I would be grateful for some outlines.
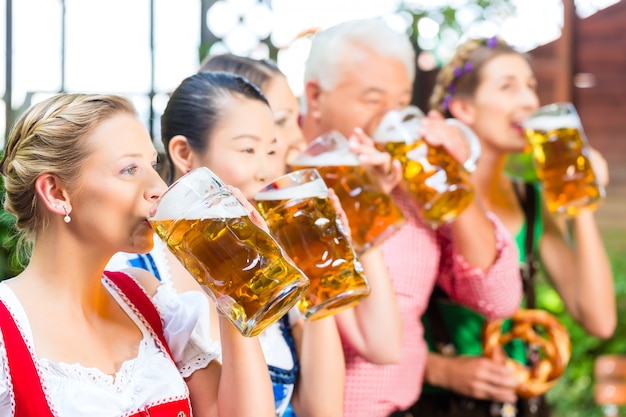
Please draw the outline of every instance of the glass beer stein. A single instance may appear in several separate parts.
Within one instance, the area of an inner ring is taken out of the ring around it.
[[[299,309],[306,318],[311,320],[329,316],[352,306],[369,294],[370,288],[349,238],[338,217],[332,202],[328,197],[328,188],[316,169],[303,169],[294,171],[278,178],[255,195],[255,200],[259,211],[266,220],[272,234],[295,263],[309,278],[310,286],[299,302]]]
[[[363,253],[368,249],[378,244],[391,235],[405,223],[405,219],[400,209],[389,196],[380,190],[368,175],[360,164],[357,155],[350,151],[347,139],[337,131],[332,131],[317,138],[308,144],[304,151],[291,163],[291,168],[295,170],[305,168],[316,168],[329,188],[332,188],[338,197],[349,221],[353,246],[359,255]]]
[[[424,115],[416,106],[408,106],[400,110],[393,110],[387,113],[381,121],[373,136],[377,149],[389,152],[394,159],[398,159],[402,163],[405,190],[416,200],[420,214],[424,221],[434,227],[451,222],[471,203],[474,197],[474,189],[470,177],[480,153],[480,145],[477,137],[468,127],[455,119],[447,119],[446,123],[456,126],[461,130],[468,142],[470,150],[470,156],[464,164],[459,163],[443,146],[432,146],[419,136],[419,126]]]
[[[565,213],[574,217],[581,208],[595,209],[605,196],[604,187],[598,183],[589,159],[589,146],[583,130],[581,122],[575,108],[571,103],[564,102],[550,104],[542,107],[526,120],[523,125],[530,142],[533,157],[538,177],[542,185],[545,200],[550,213]]]
[[[293,264],[276,241],[266,232],[251,221],[247,210],[212,171],[203,167],[189,172],[174,183],[157,201],[148,219],[158,235],[166,244],[168,248],[200,284],[208,286],[221,313],[228,317],[244,336],[255,336],[282,316],[297,303],[309,284],[307,277]]]

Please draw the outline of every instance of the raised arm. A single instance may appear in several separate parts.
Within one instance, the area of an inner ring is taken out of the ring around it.
[[[391,364],[396,363],[400,360],[402,338],[400,317],[395,292],[388,274],[382,253],[379,248],[372,248],[360,257],[367,278],[371,289],[370,295],[352,308],[337,315],[336,320],[345,343],[349,344],[363,357],[370,362],[377,364]]]
[[[544,210],[544,228],[539,247],[542,264],[570,314],[589,334],[608,339],[613,333],[617,322],[613,277],[609,261],[592,212],[584,209],[573,220],[573,241],[569,242],[551,216]]]
[[[472,212],[467,212],[468,208],[457,220],[456,228],[440,228],[439,237],[443,250],[441,272],[437,282],[452,299],[483,314],[489,319],[511,316],[520,306],[522,295],[522,289],[517,250],[508,232],[498,219],[493,214],[484,214],[489,224],[481,221],[482,215],[476,214],[477,218],[472,219]]]
[[[338,329],[344,340],[363,357],[370,362],[380,364],[390,364],[399,362],[401,346],[401,323],[394,290],[389,277],[382,253],[379,248],[372,248],[358,257],[370,286],[370,294],[355,306],[335,316]],[[339,200],[331,189],[329,194],[340,217],[348,230],[347,235],[350,235],[349,230],[350,226]],[[364,136],[364,140],[370,140]]]
[[[569,313],[589,334],[603,338],[610,338],[615,330],[617,319],[613,276],[608,258],[595,221],[594,213],[589,210],[583,210],[574,218],[570,220],[572,228],[560,227],[544,206],[543,212],[544,228],[539,247],[542,264],[564,302]],[[594,149],[590,149],[590,159],[598,182],[605,187],[609,181],[608,165],[600,153]],[[571,229],[572,235],[568,237],[566,229]]]
[[[275,413],[272,386],[265,360],[257,338],[244,337],[227,318],[220,316],[218,320],[211,320],[211,333],[213,333],[215,324],[218,323],[222,355],[222,361],[213,360],[205,367],[194,371],[186,380],[190,394],[194,416],[206,417],[229,416],[249,417],[258,416],[274,417]],[[175,262],[170,262],[172,277],[172,283],[177,292],[197,291],[204,293],[203,289],[187,271]],[[207,308],[205,312],[213,317],[218,317],[216,310]],[[211,338],[209,331],[204,335]],[[199,319],[209,321],[209,317]],[[141,272],[147,274],[147,270]]]
[[[522,293],[517,251],[508,233],[496,217],[483,211],[479,203],[475,201],[449,229],[442,240],[446,248],[447,256],[443,257],[444,271],[438,281],[453,299],[492,318],[509,316],[519,308]],[[502,364],[480,356],[462,356],[448,357],[432,352],[428,354],[424,378],[430,384],[448,389],[460,394],[474,398],[513,403],[516,399],[515,388],[518,383],[509,368]]]
[[[345,364],[341,342],[334,318],[332,316],[312,321],[300,320],[292,326],[292,330],[298,353],[300,368],[292,403],[295,414],[300,417],[314,417],[339,416],[343,414],[344,398]]]

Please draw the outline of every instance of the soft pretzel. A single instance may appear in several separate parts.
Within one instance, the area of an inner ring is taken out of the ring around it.
[[[485,325],[483,335],[483,345],[484,355],[489,358],[499,360],[505,359],[506,366],[512,369],[514,375],[519,382],[516,392],[520,397],[528,398],[542,394],[549,390],[564,371],[570,358],[571,346],[568,332],[553,315],[543,310],[527,309],[518,310],[511,318],[513,323],[511,331],[502,334],[502,324],[504,319],[490,321]],[[506,357],[502,347],[513,339],[519,339],[536,348],[542,353],[536,363],[528,367],[512,359]],[[542,328],[545,332],[547,338],[536,332],[535,328]]]

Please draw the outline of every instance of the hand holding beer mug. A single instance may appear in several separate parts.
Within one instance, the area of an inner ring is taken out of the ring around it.
[[[603,185],[599,184],[590,161],[590,150],[578,115],[572,103],[552,103],[542,107],[523,123],[532,148],[532,153],[538,177],[542,184],[544,195],[549,211],[553,213],[564,213],[574,216],[582,208],[595,209],[605,196],[605,191]]]
[[[258,209],[266,220],[273,235],[300,269],[306,274],[310,281],[309,289],[299,302],[300,311],[308,319],[317,319],[336,313],[352,306],[369,294],[370,288],[365,278],[360,264],[334,207],[328,196],[328,188],[316,169],[303,169],[294,171],[278,178],[256,194],[255,199]]]
[[[339,198],[349,220],[353,247],[359,255],[381,242],[401,227],[405,222],[402,212],[388,195],[379,190],[360,164],[357,156],[350,151],[349,144],[346,138],[338,132],[334,131],[317,138],[308,144],[307,148],[291,163],[292,169],[316,168],[329,188],[332,188]]]
[[[469,143],[470,156],[464,164],[457,161],[443,146],[430,144],[420,136],[420,123],[425,116],[416,106],[408,106],[401,110],[392,110],[385,115],[373,135],[377,148],[388,152],[402,163],[404,178],[404,188],[415,198],[423,219],[434,227],[451,222],[471,203],[474,197],[474,190],[469,173],[474,170],[476,162],[480,154],[480,144],[474,133],[466,126],[455,119],[447,119],[445,123],[459,128]]]
[[[278,243],[266,232],[253,223],[247,210],[212,171],[204,167],[189,172],[174,183],[157,201],[148,219],[158,235],[166,244],[168,248],[201,285],[205,285],[209,288],[221,313],[228,317],[244,336],[255,336],[282,316],[296,304],[308,286],[308,279],[285,255]]]

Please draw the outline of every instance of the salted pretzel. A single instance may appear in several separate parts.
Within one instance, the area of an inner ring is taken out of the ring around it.
[[[515,377],[519,382],[516,392],[520,397],[528,398],[545,393],[551,388],[564,371],[570,358],[571,346],[568,332],[553,315],[543,310],[527,309],[520,309],[511,317],[513,324],[511,331],[502,334],[502,326],[504,319],[490,321],[485,325],[483,333],[483,350],[486,357],[497,360],[505,360],[506,366],[512,369]],[[538,350],[539,358],[532,366],[528,367],[512,359],[507,358],[502,347],[514,339],[520,339]],[[544,332],[540,333],[535,330],[541,327]],[[546,337],[541,334],[545,332]]]

